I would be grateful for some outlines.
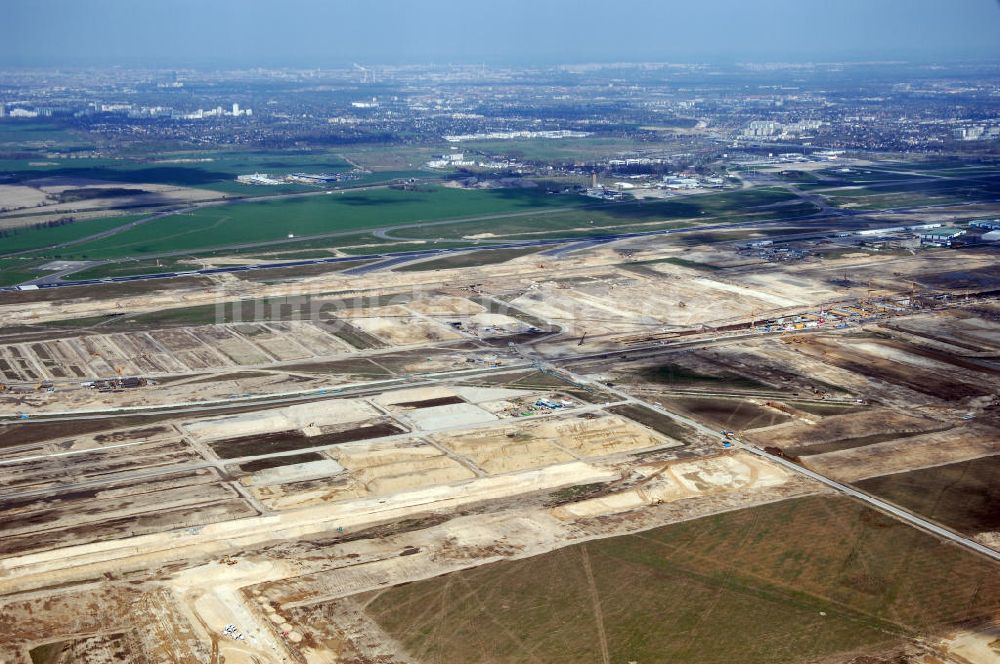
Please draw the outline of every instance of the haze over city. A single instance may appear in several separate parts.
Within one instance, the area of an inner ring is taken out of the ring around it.
[[[601,61],[737,61],[749,59],[907,59],[920,61],[994,58],[1000,55],[1000,7],[995,0],[848,0],[832,3],[803,2],[796,0],[710,0],[694,2],[639,0],[616,5],[590,0],[570,2],[516,0],[499,5],[432,0],[421,2],[386,0],[376,3],[309,0],[269,3],[232,0],[155,2],[47,0],[13,0],[5,5],[0,31],[0,59],[11,63],[56,65],[217,64],[317,66],[367,59],[380,64],[505,62],[520,64]]]

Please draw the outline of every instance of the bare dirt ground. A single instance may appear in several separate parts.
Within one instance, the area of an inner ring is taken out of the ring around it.
[[[704,245],[689,254],[717,269],[659,259],[689,257],[675,240],[633,242],[642,264],[613,247],[438,272],[379,272],[377,278],[330,273],[266,284],[219,278],[211,283],[165,282],[135,290],[67,289],[64,295],[7,293],[1,299],[0,414],[7,417],[0,446],[0,660],[253,663],[465,661],[421,647],[424,637],[441,645],[445,629],[491,624],[493,646],[520,630],[505,617],[525,607],[511,599],[492,606],[483,586],[441,575],[489,570],[493,564],[574,555],[574,565],[555,565],[523,591],[548,588],[530,625],[542,625],[554,606],[570,608],[569,626],[597,619],[606,628],[581,658],[630,662],[627,633],[648,633],[654,621],[614,627],[634,602],[607,599],[618,586],[670,613],[683,601],[707,598],[679,624],[687,638],[718,639],[718,624],[754,615],[745,625],[828,638],[835,613],[839,646],[815,655],[813,662],[935,650],[938,663],[990,655],[988,613],[999,608],[957,600],[988,562],[951,559],[960,548],[919,533],[920,565],[908,569],[884,532],[912,541],[914,528],[856,505],[792,471],[738,449],[741,444],[775,447],[834,479],[857,482],[995,458],[997,448],[997,306],[991,299],[924,298],[841,328],[766,334],[744,326],[753,320],[854,306],[875,297],[907,298],[913,282],[948,284],[946,274],[990,269],[990,256],[960,250],[766,265],[719,245]],[[319,317],[214,318],[216,301],[303,296],[323,297],[336,304]],[[466,615],[416,631],[391,625],[391,598],[427,581],[446,585],[420,608],[445,614],[468,601]],[[885,589],[905,587],[944,559],[954,587],[916,587],[927,609],[955,600],[963,609],[938,621],[885,600]],[[684,537],[623,554],[609,538],[647,533],[672,523]],[[134,376],[153,380],[143,387],[100,391],[80,385],[90,379]],[[888,543],[847,559],[839,546],[860,530]],[[773,650],[733,646],[747,662],[778,651],[786,661],[805,661],[776,641]],[[607,582],[641,558],[660,571]],[[686,335],[626,345],[626,336],[663,332]],[[819,569],[837,569],[832,586],[810,585]],[[811,508],[796,516],[789,499],[809,495]],[[847,637],[864,626],[878,625],[861,643]],[[763,592],[776,613],[753,613]],[[761,521],[760,505],[770,505],[781,518]],[[654,596],[660,587],[672,587],[667,607]],[[717,541],[703,534],[734,523]],[[985,541],[997,534],[984,526],[975,536]],[[155,414],[133,409],[173,407]]]
[[[811,422],[798,420],[757,432],[750,432],[747,437],[762,446],[770,445],[780,447],[795,455],[809,455],[832,451],[839,447],[858,447],[884,439],[903,438],[933,429],[947,428],[940,422],[932,419],[881,408],[870,408],[858,412],[817,418]]]
[[[108,216],[116,210],[127,209],[131,211],[144,208],[225,199],[227,194],[202,189],[155,184],[134,184],[72,179],[57,176],[28,181],[21,185],[0,185],[0,230],[45,222],[68,214],[78,218],[81,213],[99,216]],[[114,195],[102,196],[101,192],[114,192]]]
[[[993,428],[972,424],[941,432],[925,434],[844,450],[809,456],[806,463],[810,468],[844,481],[855,481],[866,478],[921,468],[926,468],[1000,453],[1000,442]]]

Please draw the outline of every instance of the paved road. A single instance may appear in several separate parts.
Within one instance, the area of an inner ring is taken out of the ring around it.
[[[103,416],[128,412],[170,411],[178,414],[186,412],[210,411],[221,407],[251,403],[262,406],[279,404],[323,397],[359,396],[374,391],[378,392],[397,386],[402,380],[409,387],[470,375],[514,370],[534,365],[539,369],[563,375],[579,385],[592,385],[601,390],[614,395],[622,402],[636,404],[667,415],[708,436],[717,437],[718,432],[688,417],[667,411],[657,405],[608,385],[597,383],[575,373],[565,366],[557,367],[550,363],[533,357],[522,349],[518,349],[525,361],[521,363],[511,363],[502,367],[456,370],[423,375],[419,380],[396,378],[372,383],[317,389],[253,399],[187,404],[180,408],[172,407],[127,408],[110,411],[97,411],[92,413],[54,414],[37,418],[43,420],[74,419],[81,416]],[[932,522],[895,505],[782,458],[771,455],[754,446],[737,441],[738,448],[779,465],[792,472],[802,475],[928,532],[992,559],[1000,562],[1000,553],[971,539]],[[562,363],[568,360],[594,357],[590,354],[574,358],[562,358]]]
[[[192,271],[157,273],[90,279],[53,283],[38,283],[37,288],[62,288],[76,286],[175,278],[181,276],[208,275],[336,263],[363,260],[385,260],[387,267],[404,261],[395,259],[410,257],[414,259],[444,254],[466,252],[471,250],[486,251],[515,248],[555,246],[567,243],[597,245],[628,239],[689,233],[795,223],[801,222],[804,218],[791,219],[756,220],[726,224],[717,223],[686,227],[637,232],[595,235],[585,239],[577,238],[552,238],[535,240],[513,241],[480,246],[430,249],[401,252],[391,252],[331,258],[310,259],[250,265],[225,266]],[[21,288],[13,287],[0,288],[0,291],[15,291]],[[362,273],[376,270],[369,265]],[[833,236],[835,232],[831,231],[822,235]]]
[[[346,270],[341,274],[355,276],[365,274],[389,268],[399,264],[414,261],[415,257],[411,255],[405,255],[391,257],[377,262],[352,268]],[[418,256],[415,258],[420,258],[423,256]]]
[[[297,198],[356,191],[385,188],[390,185],[386,182],[381,183],[351,185],[329,190],[317,190],[256,196],[244,196],[240,195],[188,204],[178,207],[172,206],[117,227],[88,236],[45,247],[45,249],[62,248],[113,236],[159,218],[188,213],[200,208]],[[32,253],[40,250],[36,248],[1,254],[4,258]],[[143,258],[157,258],[184,254],[190,252],[172,252],[164,254],[156,254]],[[287,240],[279,240],[266,244],[287,243]],[[237,248],[242,245],[232,245]]]
[[[153,220],[164,217],[189,212],[197,208],[195,206],[188,206],[180,208],[170,208],[99,233],[45,247],[46,250],[62,248],[112,236]],[[2,254],[5,258],[37,252],[39,248],[33,248],[20,251]],[[220,204],[219,200],[211,203]],[[229,202],[238,202],[238,200],[226,201]]]
[[[543,251],[541,255],[552,256],[560,256],[564,254],[591,248],[605,244],[612,241],[611,239],[593,239],[583,241],[575,242],[549,250]]]
[[[96,419],[129,415],[178,415],[194,413],[209,413],[220,410],[249,407],[272,407],[320,399],[365,396],[403,387],[418,387],[430,385],[437,381],[455,379],[466,379],[481,374],[522,370],[531,367],[530,362],[509,362],[501,366],[493,367],[478,367],[423,374],[415,377],[407,375],[360,383],[354,383],[271,394],[255,394],[208,401],[185,402],[161,405],[115,407],[59,412],[46,412],[32,415],[30,421],[37,422],[67,421],[82,419]],[[21,419],[18,413],[0,413],[0,422],[16,422]]]
[[[777,464],[795,473],[806,476],[831,488],[840,493],[861,501],[876,509],[880,510],[921,529],[1000,562],[1000,553],[970,538],[950,530],[893,504],[795,463],[769,454],[757,447],[737,440],[736,446],[740,449]],[[665,410],[659,406],[602,383],[596,383],[595,386],[622,399],[668,415],[707,435],[718,437],[719,433],[691,419]],[[559,369],[552,367],[554,371],[565,375],[576,382],[583,384],[591,383],[586,379],[565,368]]]
[[[862,501],[880,510],[888,513],[915,526],[1000,562],[1000,553],[972,539],[952,531],[888,502],[827,477],[821,474],[782,458],[771,455],[751,445],[743,444],[739,448],[819,482],[841,493]]]

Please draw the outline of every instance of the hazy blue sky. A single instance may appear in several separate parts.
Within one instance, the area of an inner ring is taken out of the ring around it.
[[[902,58],[927,60],[1000,57],[1000,3],[996,0],[507,0],[79,0],[0,0],[0,63],[128,63],[152,60],[186,62],[220,60],[250,64],[300,64],[305,66],[356,61],[379,63],[406,62],[574,62],[620,60],[659,60],[684,61],[764,59]]]

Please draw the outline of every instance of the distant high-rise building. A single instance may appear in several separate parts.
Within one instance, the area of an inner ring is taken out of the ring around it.
[[[0,102],[0,118],[4,118],[6,115],[6,109],[4,104]]]
[[[233,103],[232,106],[232,115],[235,116],[239,116],[240,114],[240,108],[238,103]]]

